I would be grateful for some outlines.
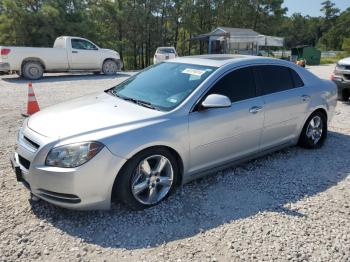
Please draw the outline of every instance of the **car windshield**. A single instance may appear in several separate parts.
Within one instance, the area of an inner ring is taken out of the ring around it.
[[[177,106],[186,98],[211,74],[216,70],[216,68],[207,66],[178,63],[168,62],[154,65],[147,68],[141,72],[131,77],[125,81],[107,91],[113,95],[128,101],[147,107],[158,110],[167,111],[174,109]]]
[[[168,53],[175,54],[175,50],[172,48],[159,48],[157,51],[157,53],[162,54]]]

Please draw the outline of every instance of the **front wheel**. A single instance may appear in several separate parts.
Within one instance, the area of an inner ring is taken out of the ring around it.
[[[117,178],[114,189],[119,199],[133,209],[138,210],[153,206],[159,203],[167,197],[174,190],[178,177],[178,167],[176,159],[168,150],[161,148],[156,148],[143,151],[133,157],[123,168]]]
[[[327,137],[328,128],[327,125],[327,118],[324,113],[320,112],[321,111],[316,111],[309,117],[304,126],[301,134],[299,139],[299,143],[298,144],[302,147],[310,149],[314,149],[322,147]]]
[[[114,75],[116,74],[118,70],[118,66],[116,62],[113,60],[107,60],[103,63],[102,68],[102,72],[106,75]]]

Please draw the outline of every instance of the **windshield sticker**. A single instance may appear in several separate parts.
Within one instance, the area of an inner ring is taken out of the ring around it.
[[[167,101],[171,103],[177,103],[177,99],[173,98],[168,98]]]
[[[182,73],[187,74],[193,75],[201,77],[205,72],[206,74],[206,71],[204,70],[200,70],[196,69],[186,68],[186,69],[182,71]]]

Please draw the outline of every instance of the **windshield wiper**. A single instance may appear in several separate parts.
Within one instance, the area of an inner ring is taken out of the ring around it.
[[[156,110],[158,110],[160,109],[151,103],[146,101],[145,101],[132,98],[127,97],[123,97],[116,95],[119,97],[127,101],[130,101],[141,106]]]
[[[126,101],[129,101],[139,105],[145,107],[156,110],[160,111],[160,109],[154,105],[152,103],[136,99],[128,97],[121,96],[113,92],[112,93],[113,95],[117,97]]]
[[[125,97],[118,94],[114,92],[112,91],[114,90],[107,90],[108,93],[112,94],[112,95],[117,97],[126,101],[129,101],[139,105],[145,107],[156,110],[160,111],[160,109],[151,103],[146,101],[136,99],[128,97]]]

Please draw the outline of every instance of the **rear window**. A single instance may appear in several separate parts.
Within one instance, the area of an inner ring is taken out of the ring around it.
[[[264,66],[258,66],[257,68],[260,75],[262,87],[262,92],[264,95],[283,91],[291,89],[295,88],[290,71],[288,67],[279,66],[275,65],[268,65]]]
[[[175,50],[172,48],[159,48],[157,51],[157,53],[163,54],[168,53],[175,54]]]
[[[296,87],[303,87],[304,85],[304,83],[300,77],[297,72],[296,72],[292,69],[290,69],[291,74],[293,79],[294,85]]]

